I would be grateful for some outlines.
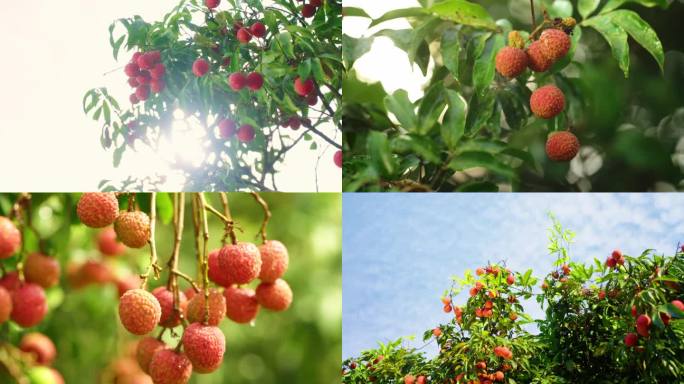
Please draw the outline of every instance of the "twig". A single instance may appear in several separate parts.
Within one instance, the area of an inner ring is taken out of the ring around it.
[[[208,274],[208,258],[207,251],[209,236],[207,216],[205,210],[200,210],[200,217],[202,225],[203,245],[203,256],[201,260],[202,280],[202,284],[204,297],[205,311],[204,324],[208,323],[209,319],[209,292],[208,287],[209,283]],[[206,206],[206,200],[204,194],[200,192],[198,196],[199,201],[202,206]]]
[[[158,258],[155,241],[156,213],[156,192],[152,192],[150,199],[150,237],[148,241],[150,248],[150,263],[145,273],[140,276],[142,280],[140,288],[145,289],[150,275],[154,270],[155,281],[160,278],[161,267],[157,263]]]
[[[531,15],[532,21],[532,28],[533,30],[536,29],[536,24],[535,26],[536,20],[534,4],[534,0],[530,0]]]
[[[266,229],[269,221],[271,218],[271,213],[269,209],[268,205],[258,193],[252,192],[251,194],[257,202],[262,208],[264,212],[264,219],[262,223],[260,232],[261,238],[263,243],[265,243],[267,238],[267,233]]]

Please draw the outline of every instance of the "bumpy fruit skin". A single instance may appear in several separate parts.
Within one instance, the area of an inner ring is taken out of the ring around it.
[[[201,58],[196,60],[193,64],[192,70],[194,75],[197,77],[203,77],[209,70],[209,63],[204,59]]]
[[[289,261],[289,257],[287,249],[281,242],[274,240],[269,240],[260,246],[259,245],[259,250],[262,262],[259,279],[264,282],[273,282],[284,275],[288,267]]]
[[[228,81],[229,79],[229,85],[233,91],[239,91],[246,87],[247,85],[247,79],[245,75],[241,73],[237,72],[230,75]]]
[[[227,287],[233,284],[228,277],[227,274],[222,273],[219,263],[219,257],[220,249],[217,249],[210,252],[208,256],[208,276],[211,281],[223,287]]]
[[[224,293],[226,305],[226,316],[234,322],[242,324],[251,322],[257,316],[260,307],[254,290],[247,288],[229,287],[225,289]]]
[[[226,314],[226,302],[222,293],[216,289],[210,289],[208,296],[209,315],[207,325],[217,326]],[[187,303],[186,316],[189,322],[194,323],[204,323],[206,311],[204,292],[199,292]]]
[[[301,96],[306,96],[314,91],[315,85],[312,79],[308,79],[304,81],[299,77],[296,77],[294,84],[294,88],[296,93]]]
[[[185,353],[192,364],[194,371],[200,373],[209,373],[214,371],[219,368],[222,362],[225,351],[225,337],[219,328],[215,326],[203,325],[199,323],[192,323],[186,328],[182,338],[182,342]]]
[[[237,31],[236,36],[239,42],[245,44],[252,40],[252,35],[249,29],[242,27],[244,28],[241,28]]]
[[[250,125],[246,124],[241,126],[237,133],[238,140],[245,143],[248,143],[254,140],[255,136],[255,132],[254,128]]]
[[[35,362],[39,365],[50,365],[54,360],[56,358],[57,352],[55,345],[48,337],[40,333],[35,332],[33,333],[29,333],[23,336],[18,347],[23,351],[31,354],[35,357]]]
[[[149,367],[153,357],[155,353],[168,347],[162,342],[153,337],[145,337],[139,341],[136,350],[136,358],[139,365],[143,372],[149,373]]]
[[[11,220],[6,217],[0,216],[0,259],[5,259],[10,257],[19,249],[21,242],[21,234]]]
[[[114,225],[115,230],[118,237],[122,243],[131,248],[140,248],[146,245],[150,237],[150,219],[144,212],[138,211],[132,212],[121,212]]]
[[[171,328],[178,326],[181,321],[180,314],[176,314],[174,310],[173,293],[165,287],[158,287],[152,291],[152,293],[160,304],[161,310],[161,314],[159,324],[164,327]],[[187,298],[183,292],[179,292],[179,308],[181,313],[185,311],[187,304]]]
[[[8,320],[12,311],[12,301],[10,293],[3,287],[0,287],[0,324],[2,324]]]
[[[530,106],[533,113],[536,117],[547,119],[553,118],[563,111],[565,104],[565,98],[561,90],[554,85],[546,85],[535,90],[530,97]]]
[[[262,75],[261,74],[256,72],[251,72],[253,73],[248,74],[246,79],[247,81],[247,85],[251,90],[255,91],[261,89],[264,83],[264,79]]]
[[[119,211],[118,201],[114,193],[105,192],[107,193],[93,192],[95,193],[84,193],[79,200],[77,207],[77,214],[82,222],[87,226],[93,228],[102,228],[112,224],[117,218]]]
[[[577,155],[580,145],[579,141],[575,135],[570,132],[564,131],[559,132],[555,132],[549,135],[546,145],[546,152],[548,157],[553,161],[570,161]]]
[[[119,316],[122,323],[127,330],[136,335],[144,335],[152,331],[158,323],[161,317],[161,307],[154,295],[142,289],[128,290],[120,299],[119,308]]]
[[[152,379],[155,384],[184,384],[188,382],[193,370],[192,364],[185,354],[177,353],[170,349],[163,349],[154,354],[149,367],[149,373]]]
[[[221,249],[218,257],[219,267],[222,274],[226,275],[229,280],[237,284],[246,284],[258,277],[261,269],[262,262],[258,247],[251,243],[239,243],[234,245],[232,244],[226,246]]]
[[[545,72],[552,66],[554,62],[544,54],[542,44],[540,41],[535,41],[531,44],[530,44],[526,51],[528,58],[528,64],[529,68],[535,72]]]
[[[553,61],[556,61],[564,57],[568,52],[571,45],[571,41],[568,35],[563,31],[556,29],[548,29],[543,31],[539,40],[542,45],[542,51],[546,57]]]
[[[36,284],[31,283],[27,283],[12,292],[12,308],[11,319],[21,326],[26,328],[34,326],[41,322],[47,313],[47,306],[45,294],[43,288]]]
[[[58,284],[60,276],[60,265],[54,258],[38,253],[32,253],[27,256],[24,268],[24,274],[27,281],[37,284],[44,288],[48,288]]]
[[[97,237],[98,248],[103,255],[108,256],[117,256],[122,254],[126,251],[126,247],[122,243],[118,241],[115,231],[113,227],[107,227],[100,232]]]
[[[334,155],[334,159],[333,157],[334,162],[337,167],[342,168],[343,162],[343,152],[340,150],[338,150]]]
[[[528,65],[528,56],[522,49],[506,46],[497,53],[495,60],[495,65],[498,72],[503,76],[509,78],[515,78],[522,74],[526,69]]]
[[[277,279],[274,283],[262,283],[257,287],[256,292],[257,299],[260,305],[273,311],[285,311],[290,305],[293,298],[293,293],[287,282],[281,279]]]

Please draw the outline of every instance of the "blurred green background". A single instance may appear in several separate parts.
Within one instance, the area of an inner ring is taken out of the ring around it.
[[[221,369],[209,375],[193,374],[190,383],[339,383],[339,366],[341,346],[341,196],[337,194],[307,194],[265,193],[261,195],[269,205],[273,216],[268,228],[269,239],[281,240],[287,247],[290,255],[290,266],[284,277],[294,292],[294,302],[286,312],[276,313],[261,309],[254,326],[237,324],[225,319],[220,326],[226,337],[226,353]],[[68,262],[102,259],[93,238],[99,231],[82,226],[74,213],[79,194],[34,194],[32,215],[35,226],[47,243],[47,248],[59,259],[62,269],[61,285],[47,290],[50,309],[44,321],[32,330],[43,332],[53,340],[58,350],[58,357],[53,366],[63,374],[67,383],[104,383],[111,372],[110,368],[136,338],[125,331],[119,322],[117,311],[118,301],[116,285],[91,286],[78,290],[71,288],[66,280]],[[258,242],[257,234],[263,218],[263,211],[249,194],[228,193],[234,218],[241,230],[238,234],[239,240]],[[143,272],[149,261],[149,246],[106,261],[120,274]],[[196,276],[193,226],[188,203],[180,260],[180,269],[191,276]],[[173,229],[171,225],[158,222],[156,239],[161,263],[165,263],[171,254],[173,242]],[[209,214],[210,234],[210,249],[219,248],[223,230],[223,224]],[[26,331],[11,323],[3,333],[15,346]],[[0,215],[6,215],[17,195],[3,193],[0,197]],[[158,194],[159,216],[164,216],[164,205],[170,201],[170,194]],[[214,207],[222,209],[218,194],[205,194]],[[28,251],[37,249],[36,239],[28,234],[26,244]],[[17,256],[2,262],[6,269],[13,270]],[[150,289],[166,283],[165,272],[159,281],[151,281]],[[144,211],[149,197],[139,193],[138,199]],[[14,382],[3,375],[0,363],[0,382]],[[166,341],[175,344],[166,333]],[[181,282],[182,290],[189,286]]]

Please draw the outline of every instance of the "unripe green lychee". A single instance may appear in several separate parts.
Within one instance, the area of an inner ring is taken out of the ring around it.
[[[34,366],[27,370],[26,374],[30,383],[33,384],[64,384],[64,380],[60,373],[53,368],[49,367],[41,366]]]
[[[16,323],[25,328],[31,327],[36,325],[42,321],[46,314],[48,309],[44,289],[38,285],[31,283],[26,283],[11,292],[12,300],[12,308],[11,319]]]
[[[173,292],[162,286],[153,290],[152,293],[159,303],[161,308],[161,315],[158,324],[164,327],[171,328],[178,326],[181,321],[180,315],[185,311],[187,304],[187,300],[185,294],[179,291],[179,311],[177,314],[174,309],[174,297]]]
[[[281,279],[277,279],[274,283],[262,283],[257,287],[256,292],[257,299],[260,305],[268,309],[275,311],[285,311],[290,305],[293,298],[293,293],[287,282]]]
[[[192,364],[185,354],[181,353],[177,353],[171,349],[163,349],[155,353],[150,364],[149,373],[152,379],[155,384],[185,384],[189,381],[193,368]]]
[[[501,49],[497,54],[495,60],[496,70],[503,76],[509,78],[515,78],[522,74],[526,69],[528,65],[528,56],[522,49],[506,46]]]
[[[211,289],[208,294],[208,306],[209,308],[208,325],[217,326],[225,316],[226,312],[226,305],[225,298],[221,292],[217,289]],[[186,311],[188,321],[192,323],[204,323],[206,314],[206,309],[204,293],[201,291],[194,296],[188,303]]]
[[[192,323],[186,328],[182,338],[182,342],[185,353],[189,360],[192,362],[193,370],[199,373],[209,373],[214,371],[219,368],[223,360],[223,356],[225,352],[225,337],[220,329],[215,326],[203,325],[199,323]]]
[[[233,284],[228,278],[227,274],[222,273],[219,263],[219,257],[220,249],[218,249],[210,252],[207,259],[208,265],[208,276],[211,281],[223,287],[227,287]]]
[[[11,220],[6,217],[0,216],[0,259],[5,259],[10,257],[20,248],[21,242],[21,234],[20,232]]]
[[[567,131],[561,131],[559,132],[554,132],[549,135],[546,145],[546,152],[548,157],[553,161],[570,161],[577,155],[580,145],[579,141],[575,135]]]
[[[168,347],[161,341],[153,337],[145,337],[139,341],[136,350],[136,358],[139,365],[143,372],[149,373],[149,366],[155,353]]]
[[[24,335],[20,342],[19,347],[22,351],[33,355],[37,365],[50,365],[54,360],[56,358],[57,352],[55,345],[48,337],[41,333],[33,332]]]
[[[140,248],[146,245],[150,237],[150,219],[146,213],[139,211],[135,211],[131,212],[122,212],[116,220],[114,226],[117,236],[121,241],[125,245],[132,248]]]
[[[126,250],[126,246],[119,241],[116,235],[116,233],[113,227],[107,227],[98,234],[97,239],[98,248],[103,255],[108,256],[117,256],[123,254]]]
[[[561,90],[554,85],[546,85],[535,90],[530,97],[530,106],[531,110],[536,117],[547,119],[553,118],[563,111],[565,104],[565,98]]]
[[[254,290],[247,288],[240,288],[232,286],[225,289],[224,293],[226,305],[226,316],[234,322],[243,324],[248,323],[255,319],[259,311],[260,307]]]
[[[122,323],[127,330],[132,333],[138,335],[144,335],[152,331],[159,322],[161,315],[161,308],[160,304],[154,295],[142,289],[128,290],[120,299],[119,308],[119,316]]]
[[[234,245],[232,244],[226,246],[221,249],[218,258],[218,262],[221,273],[226,276],[228,280],[237,284],[247,284],[259,276],[262,262],[258,247],[251,243],[239,243]]]
[[[539,39],[541,43],[542,51],[546,57],[553,61],[556,61],[564,57],[568,52],[571,45],[571,41],[568,35],[564,32],[558,29],[545,29],[542,33]]]
[[[552,66],[554,62],[544,54],[543,49],[542,43],[539,41],[535,41],[529,45],[526,51],[528,58],[528,64],[529,68],[535,72],[545,72]]]
[[[0,324],[2,324],[8,320],[12,311],[12,301],[10,293],[3,287],[0,287]]]
[[[112,224],[116,219],[119,213],[118,201],[114,193],[108,192],[95,192],[93,193],[85,193],[81,196],[77,205],[77,214],[82,222],[87,226],[93,228],[102,228]]]
[[[37,284],[44,288],[48,288],[58,284],[60,276],[60,266],[56,259],[39,253],[32,253],[27,256],[24,267],[24,274],[27,281]]]
[[[259,278],[261,281],[268,282],[272,282],[283,276],[288,267],[289,261],[289,257],[287,249],[281,242],[274,240],[269,240],[260,246],[259,245],[259,250],[262,262]]]

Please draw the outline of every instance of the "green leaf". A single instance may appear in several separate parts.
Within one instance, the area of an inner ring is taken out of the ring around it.
[[[410,131],[416,129],[417,124],[417,120],[413,105],[409,99],[406,91],[401,89],[396,91],[391,95],[385,96],[385,105],[388,111],[392,112],[403,127]]]
[[[120,164],[123,154],[124,153],[126,149],[126,145],[123,145],[119,147],[114,151],[113,160],[113,166],[117,168]]]
[[[412,7],[414,8],[409,8],[393,10],[386,13],[379,18],[372,21],[368,28],[370,28],[379,24],[386,21],[401,18],[413,17],[424,16],[428,14],[426,10],[422,8],[418,7]]]
[[[489,182],[469,182],[458,187],[455,191],[462,192],[497,192],[500,190],[496,184]]]
[[[628,77],[629,73],[630,58],[629,57],[629,48],[627,42],[628,35],[622,27],[615,25],[607,15],[601,15],[585,20],[582,24],[596,29],[607,41],[612,51],[613,56],[617,61],[625,76]]]
[[[448,109],[441,127],[441,136],[448,148],[453,150],[456,146],[464,134],[467,115],[467,103],[463,96],[456,91],[452,90],[447,90]]]
[[[442,82],[436,82],[429,88],[420,102],[418,113],[418,119],[419,123],[418,132],[425,134],[428,133],[437,122],[442,114],[446,105],[446,102],[444,98],[444,88]]]
[[[667,0],[608,0],[606,4],[601,11],[601,13],[606,13],[618,8],[624,4],[630,2],[634,2],[646,7],[651,7],[658,6],[664,9],[668,7],[670,2]]]
[[[443,32],[441,43],[441,53],[444,64],[454,77],[458,76],[459,67],[460,47],[458,30],[454,28],[450,28]]]
[[[509,179],[515,178],[515,172],[507,165],[499,161],[491,153],[476,151],[471,151],[467,152],[463,152],[455,158],[448,164],[449,168],[455,171],[461,171],[469,168],[478,167],[483,167],[494,173]]]
[[[371,18],[363,9],[355,7],[343,7],[342,13],[344,17],[358,17]]]
[[[435,4],[428,8],[430,12],[434,13],[444,19],[452,21],[458,24],[462,24],[485,29],[496,30],[496,25],[486,9],[480,5],[464,0],[445,0]]]
[[[343,42],[343,50],[342,48],[344,62],[347,68],[351,68],[356,60],[365,54],[370,51],[372,44],[374,39],[372,37],[366,38],[361,38],[357,39],[343,34],[342,38]]]
[[[493,91],[489,91],[480,96],[474,93],[471,98],[466,123],[466,131],[470,135],[474,135],[494,113],[496,99]]]
[[[664,67],[664,54],[662,45],[656,33],[647,22],[644,21],[636,12],[628,10],[618,10],[608,14],[611,18],[614,24],[621,26],[635,40],[649,52],[656,59],[662,74]]]
[[[396,138],[392,143],[392,148],[401,152],[414,152],[414,153],[430,163],[439,164],[441,161],[439,153],[439,149],[434,141],[422,136],[413,134],[411,135],[407,135]]]
[[[505,42],[503,36],[499,34],[495,34],[488,39],[480,56],[475,61],[473,69],[473,84],[477,94],[482,94],[485,89],[487,89],[494,79],[495,75],[495,54],[504,46]]]
[[[274,45],[280,49],[281,49],[283,53],[287,58],[292,59],[294,58],[294,49],[292,41],[292,35],[288,32],[281,32],[274,40]]]
[[[369,132],[367,141],[368,151],[373,168],[377,171],[377,173],[385,177],[391,176],[394,172],[396,168],[396,163],[390,151],[389,143],[385,133],[376,131]]]
[[[578,10],[583,19],[586,19],[592,12],[596,10],[596,9],[600,3],[600,0],[579,0],[578,3]]]
[[[157,211],[157,215],[160,220],[165,224],[169,224],[173,217],[173,206],[172,199],[169,193],[157,193],[156,201]]]

